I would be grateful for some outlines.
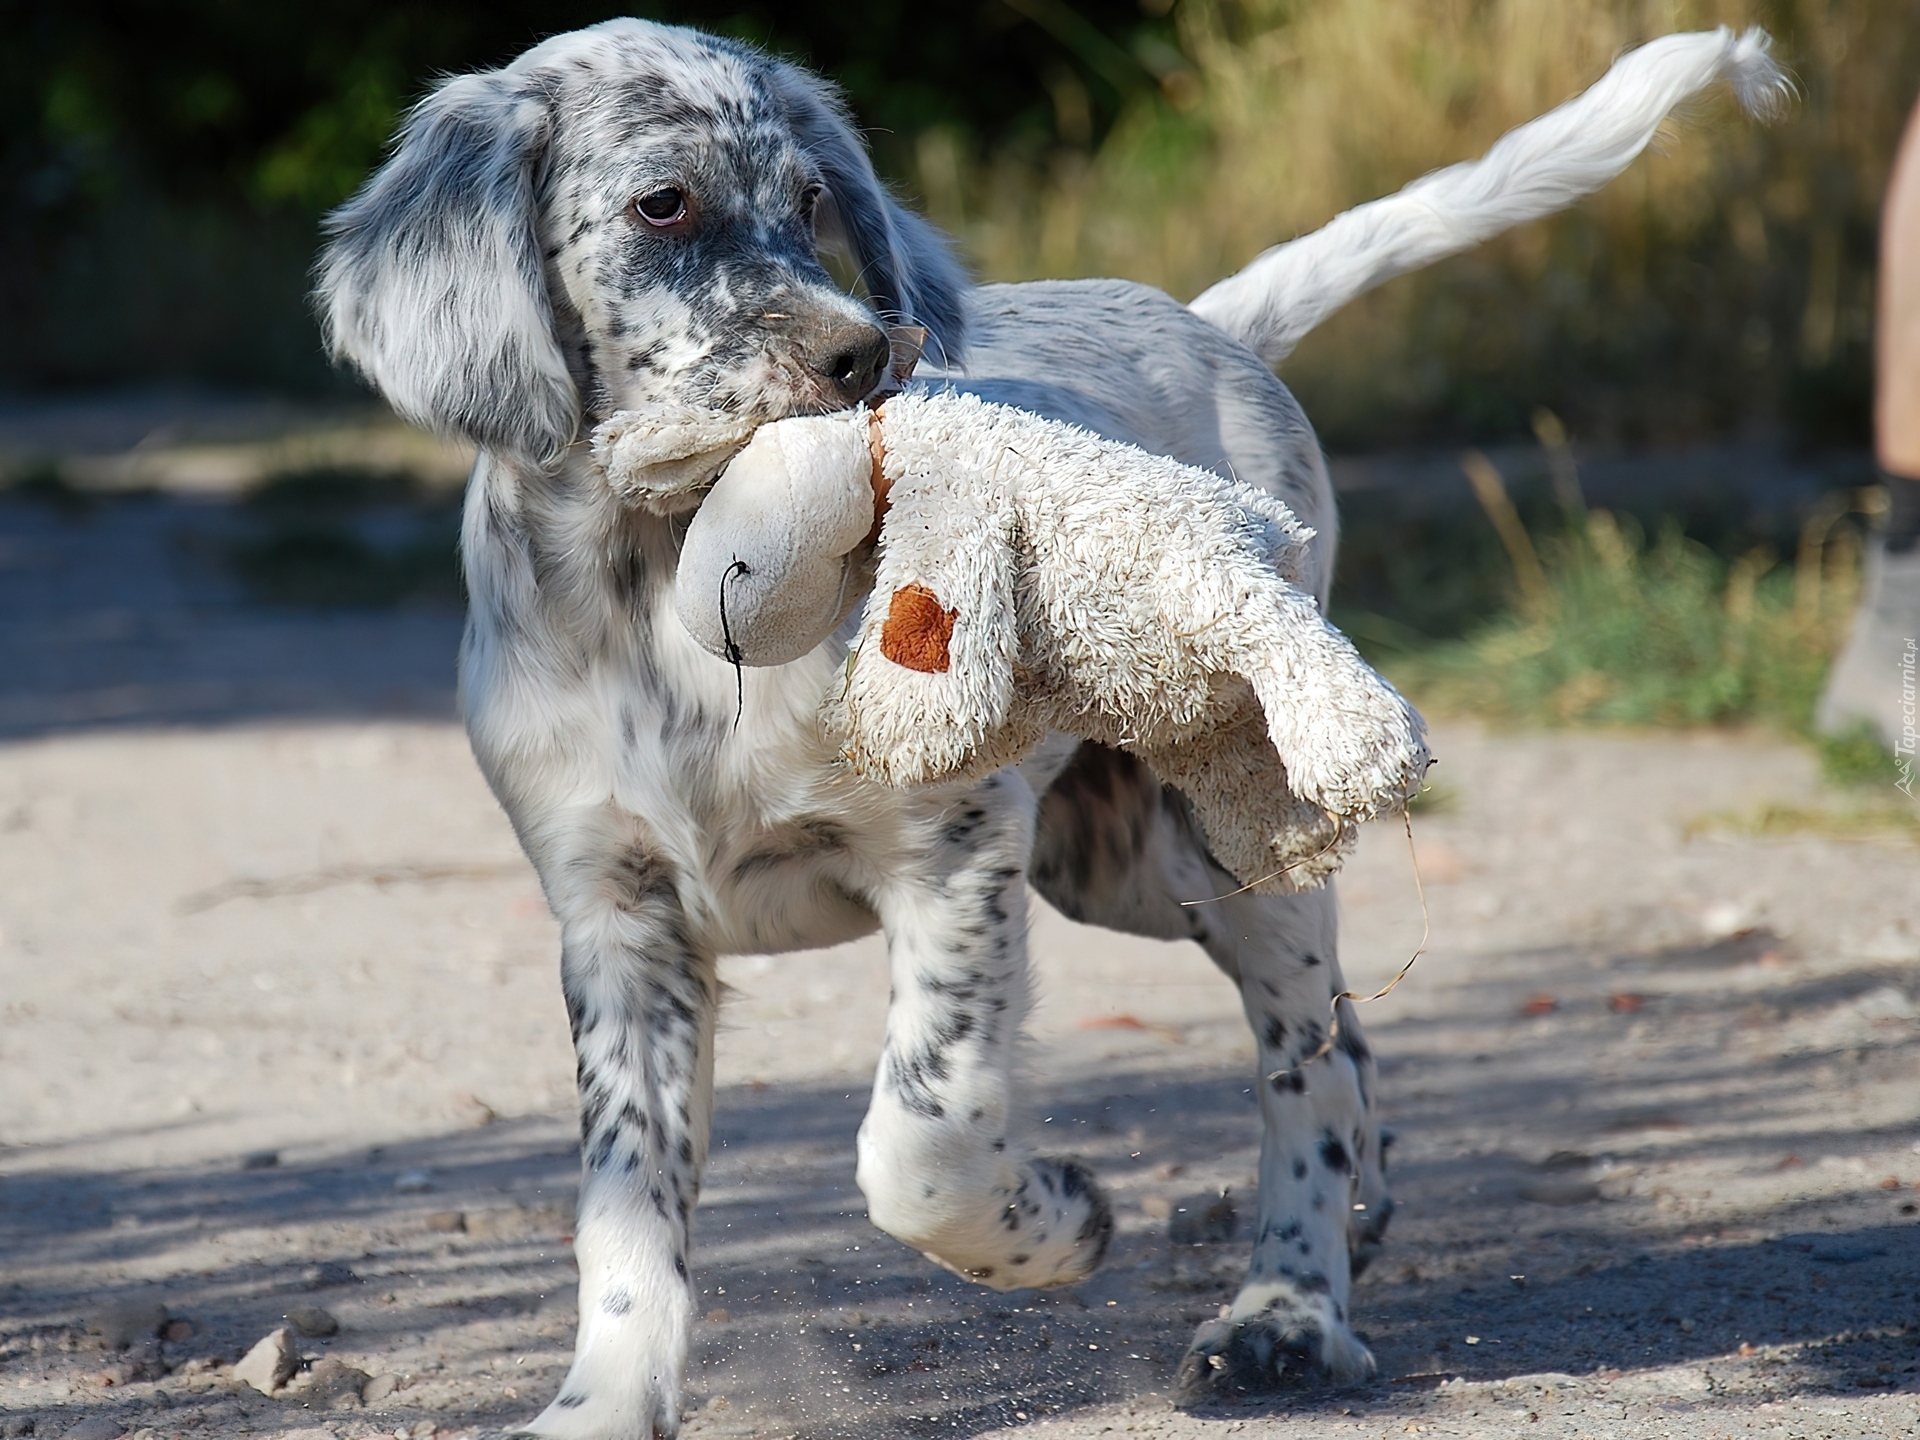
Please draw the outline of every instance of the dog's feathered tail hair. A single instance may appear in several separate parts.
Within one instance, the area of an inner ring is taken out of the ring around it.
[[[1434,171],[1388,197],[1348,210],[1314,232],[1264,252],[1241,271],[1206,290],[1190,306],[1198,316],[1245,343],[1274,366],[1318,323],[1361,294],[1392,278],[1475,246],[1515,225],[1554,213],[1607,183],[1641,154],[1673,107],[1717,81],[1728,81],[1747,112],[1764,119],[1779,113],[1794,89],[1770,55],[1770,37],[1755,27],[1741,35],[1724,26],[1714,31],[1675,34],[1625,53],[1588,91],[1504,135],[1482,158]]]

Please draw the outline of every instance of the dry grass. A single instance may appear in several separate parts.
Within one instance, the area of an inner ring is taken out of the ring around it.
[[[1437,166],[1480,153],[1497,135],[1590,84],[1621,49],[1664,32],[1719,23],[1767,25],[1804,94],[1786,123],[1763,131],[1738,118],[1730,101],[1708,102],[1673,142],[1567,217],[1528,228],[1430,275],[1398,282],[1336,319],[1288,364],[1287,375],[1333,440],[1374,445],[1424,434],[1520,429],[1534,403],[1552,404],[1584,439],[1697,434],[1783,408],[1815,434],[1857,424],[1869,315],[1874,214],[1893,144],[1920,71],[1920,34],[1908,0],[1280,0],[1184,0],[1174,11],[1191,68],[1166,72],[1162,94],[1138,102],[1096,154],[1063,149],[1042,162],[973,154],[951,133],[921,136],[917,182],[936,218],[959,232],[989,278],[1123,274],[1187,296],[1267,247]]]

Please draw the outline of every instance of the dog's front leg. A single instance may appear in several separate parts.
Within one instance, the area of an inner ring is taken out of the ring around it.
[[[575,1253],[581,1274],[575,1359],[557,1397],[526,1433],[605,1440],[661,1440],[676,1434],[693,1307],[689,1267],[690,1224],[706,1153],[711,1108],[712,1047],[718,987],[713,955],[690,934],[672,876],[630,819],[597,814],[572,825],[564,857],[541,868],[563,931],[562,978],[577,1054],[584,1175],[576,1223]]]
[[[858,1147],[858,1178],[875,1224],[950,1269],[997,1289],[1056,1286],[1081,1280],[1098,1266],[1113,1231],[1110,1208],[1088,1171],[1074,1160],[1028,1156],[1012,1133],[1012,1052],[1028,1003],[1025,866],[1032,839],[1033,794],[1016,772],[1001,772],[955,799],[924,827],[924,840],[900,854],[873,898],[888,939],[893,992],[882,1059]]]

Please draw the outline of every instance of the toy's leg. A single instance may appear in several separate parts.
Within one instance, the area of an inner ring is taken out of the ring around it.
[[[876,1225],[959,1273],[997,1289],[1061,1285],[1082,1279],[1097,1267],[1113,1231],[1109,1206],[1087,1171],[1075,1161],[1027,1156],[1012,1132],[1011,1055],[1028,1003],[1024,869],[1032,838],[1032,792],[1017,772],[1002,772],[949,800],[893,865],[872,898],[888,938],[893,990],[883,1054],[858,1146],[858,1179]]]
[[[577,1051],[584,1170],[573,1243],[580,1273],[578,1329],[573,1363],[553,1402],[519,1433],[597,1440],[664,1440],[678,1433],[680,1395],[691,1330],[690,1226],[708,1143],[717,980],[713,956],[691,936],[668,868],[644,847],[637,824],[616,814],[584,813],[541,846],[543,876],[562,929],[562,982]]]
[[[1180,1371],[1189,1392],[1221,1384],[1258,1389],[1296,1371],[1318,1370],[1342,1381],[1362,1378],[1374,1363],[1350,1327],[1347,1306],[1351,1278],[1377,1248],[1391,1211],[1373,1102],[1373,1064],[1349,1005],[1343,1001],[1339,1042],[1311,1061],[1327,1035],[1332,996],[1342,988],[1335,950],[1335,903],[1331,889],[1277,897],[1242,896],[1187,908],[1178,902],[1223,894],[1237,883],[1209,859],[1186,802],[1131,756],[1086,745],[1052,785],[1043,800],[1031,874],[1036,888],[1069,917],[1158,938],[1194,938],[1238,986],[1257,1041],[1263,1126],[1258,1214],[1250,1271],[1226,1318],[1202,1325]]]

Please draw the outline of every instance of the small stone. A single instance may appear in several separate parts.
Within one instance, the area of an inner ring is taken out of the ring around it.
[[[264,1149],[246,1153],[241,1158],[241,1167],[245,1172],[279,1167],[280,1159],[279,1151],[271,1149]]]
[[[166,1323],[169,1316],[164,1305],[150,1298],[121,1300],[105,1306],[90,1318],[87,1325],[89,1332],[100,1335],[106,1348],[119,1350],[155,1336]]]
[[[177,1344],[193,1338],[196,1333],[196,1328],[190,1321],[183,1319],[173,1319],[166,1324],[161,1333],[161,1338],[167,1342]]]
[[[394,1181],[394,1187],[397,1192],[404,1194],[425,1193],[431,1191],[434,1187],[433,1177],[429,1171],[423,1168],[401,1172]]]
[[[474,1239],[484,1241],[508,1241],[522,1238],[527,1228],[526,1215],[519,1206],[473,1212],[464,1216],[464,1232]]]
[[[127,1427],[119,1420],[106,1416],[93,1416],[82,1420],[64,1432],[62,1440],[116,1440],[126,1432]]]
[[[398,1375],[386,1373],[374,1377],[367,1382],[362,1390],[362,1397],[366,1404],[374,1404],[386,1399],[401,1388],[401,1381]]]
[[[432,1440],[438,1430],[438,1426],[430,1420],[422,1420],[414,1423],[408,1432],[412,1440]]]
[[[359,1278],[350,1267],[340,1261],[327,1261],[307,1269],[304,1273],[304,1283],[311,1289],[327,1289],[355,1283]]]
[[[340,1328],[337,1318],[330,1312],[322,1307],[309,1305],[295,1307],[287,1312],[284,1318],[303,1336],[314,1337],[325,1337],[337,1334]]]
[[[467,1230],[467,1218],[463,1211],[442,1211],[430,1214],[426,1220],[426,1227],[429,1231],[437,1233],[461,1233]]]
[[[1553,1206],[1568,1206],[1588,1202],[1599,1198],[1601,1191],[1597,1183],[1585,1180],[1556,1178],[1535,1180],[1521,1186],[1519,1192],[1521,1198],[1537,1203]]]
[[[705,1319],[708,1323],[721,1324],[729,1322],[732,1317],[729,1310],[723,1307],[708,1310],[705,1315]]]
[[[314,1426],[281,1433],[277,1440],[337,1440],[335,1432],[323,1426]]]
[[[1237,1212],[1229,1193],[1223,1192],[1218,1194],[1200,1194],[1187,1197],[1175,1202],[1169,1219],[1168,1232],[1170,1242],[1179,1247],[1231,1241],[1237,1227]]]
[[[20,1440],[20,1438],[33,1435],[37,1424],[32,1417],[11,1417],[4,1422],[4,1426],[0,1426],[0,1434],[8,1440]]]
[[[264,1395],[270,1395],[284,1386],[298,1368],[300,1360],[290,1329],[281,1326],[264,1337],[232,1368],[231,1377],[235,1382],[244,1384]]]
[[[296,1388],[312,1407],[322,1409],[357,1409],[361,1403],[363,1391],[372,1379],[367,1373],[332,1356],[318,1360]]]

